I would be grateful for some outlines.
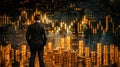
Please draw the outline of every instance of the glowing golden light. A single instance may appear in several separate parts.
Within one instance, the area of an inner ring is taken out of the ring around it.
[[[84,17],[82,19],[82,24],[87,24],[88,22],[88,20],[86,16],[84,14]]]

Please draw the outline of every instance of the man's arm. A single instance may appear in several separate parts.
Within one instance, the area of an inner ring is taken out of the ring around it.
[[[26,39],[29,46],[30,44],[31,37],[30,34],[30,27],[29,25],[26,33]]]
[[[44,38],[43,43],[45,46],[47,39],[47,38],[45,26],[44,25],[43,34]]]

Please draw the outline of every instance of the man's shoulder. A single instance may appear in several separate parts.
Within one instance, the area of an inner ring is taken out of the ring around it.
[[[44,23],[40,23],[40,24],[42,27],[46,27]]]
[[[43,23],[39,23],[44,26],[46,24]]]
[[[29,27],[33,26],[33,24],[31,24],[27,27]]]
[[[36,22],[32,24],[27,27],[31,27],[37,25],[41,25],[39,26],[44,27],[46,25],[43,23],[38,23]]]

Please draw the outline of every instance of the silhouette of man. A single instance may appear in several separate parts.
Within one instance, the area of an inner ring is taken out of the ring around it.
[[[44,45],[46,44],[46,40],[47,40],[45,28],[44,24],[42,24],[40,18],[41,18],[39,14],[36,14],[35,17],[35,22],[33,24],[29,25],[26,33],[26,38],[27,42],[30,47],[31,56],[30,59],[29,63],[29,67],[34,67],[34,63],[37,50],[38,52],[38,54],[40,67],[44,67],[43,55],[44,51]]]

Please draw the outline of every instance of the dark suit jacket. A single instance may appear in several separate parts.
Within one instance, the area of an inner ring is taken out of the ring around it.
[[[46,40],[47,40],[45,28],[44,24],[36,22],[33,24],[29,25],[26,33],[26,38],[28,45],[33,46],[33,45],[37,45],[39,47],[40,46],[44,46],[46,44]]]

